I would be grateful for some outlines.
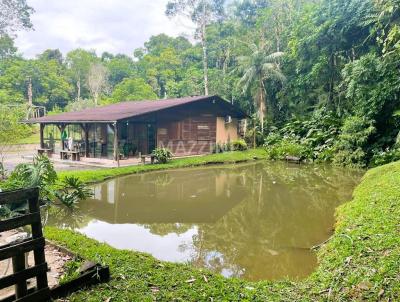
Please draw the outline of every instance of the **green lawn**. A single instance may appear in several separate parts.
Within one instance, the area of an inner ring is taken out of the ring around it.
[[[184,264],[177,264],[159,261],[149,255],[137,252],[116,249],[68,230],[61,230],[48,227],[45,231],[47,238],[57,242],[83,257],[109,265],[112,273],[112,281],[74,294],[70,297],[70,301],[347,301],[351,300],[364,301],[400,301],[400,189],[400,161],[368,171],[359,186],[355,189],[353,200],[337,208],[337,222],[334,235],[321,249],[318,253],[320,264],[316,271],[308,278],[299,282],[283,281],[273,281],[249,282],[238,279],[228,279],[205,270],[196,269]],[[200,158],[180,160],[170,164],[173,168],[202,162]],[[104,174],[98,175],[84,174],[83,179],[93,181],[99,180]],[[127,170],[115,169],[113,176],[120,172],[126,174]],[[236,154],[226,154],[227,157],[240,157]],[[250,156],[250,151],[240,156]],[[207,158],[212,161],[212,156],[203,159]]]
[[[70,171],[59,172],[58,174],[60,178],[67,176],[74,176],[78,177],[84,182],[89,183],[98,182],[110,178],[129,174],[146,172],[160,170],[207,165],[213,164],[232,163],[236,163],[266,158],[266,151],[260,148],[258,149],[252,149],[245,151],[238,151],[215,154],[193,157],[175,159],[166,164],[140,165],[116,168],[108,168],[92,170]]]
[[[19,141],[15,143],[16,145],[27,144],[39,144],[40,142],[40,133],[38,127],[33,127],[32,129],[32,133],[28,136],[19,140]]]

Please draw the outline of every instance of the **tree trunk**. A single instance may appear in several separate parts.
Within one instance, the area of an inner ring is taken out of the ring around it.
[[[33,99],[32,101],[33,97],[32,86],[32,81],[30,76],[28,79],[28,89],[27,93],[28,97],[28,106],[31,108],[33,104]]]
[[[264,119],[266,112],[266,105],[264,83],[263,85],[262,79],[260,79],[258,96],[259,98],[259,116],[261,128],[261,133],[263,133],[264,129]]]
[[[77,86],[77,101],[80,101],[81,87],[80,78],[78,78],[78,80],[76,84]]]
[[[254,125],[253,134],[253,149],[257,148],[256,147],[256,125]]]
[[[206,6],[204,1],[203,4],[203,15],[201,27],[201,41],[203,53],[203,63],[204,83],[204,89],[205,95],[208,95],[208,66],[207,51],[206,32]]]
[[[40,148],[42,148],[43,150],[44,146],[44,130],[45,124],[41,123],[40,124]]]

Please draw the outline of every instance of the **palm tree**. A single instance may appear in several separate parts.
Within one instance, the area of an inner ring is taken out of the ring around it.
[[[258,108],[258,112],[262,133],[264,129],[264,120],[267,110],[267,106],[265,80],[277,80],[282,82],[286,79],[279,67],[278,59],[283,56],[284,52],[276,52],[268,54],[269,50],[269,46],[263,42],[258,45],[254,43],[248,45],[252,53],[247,56],[242,56],[238,58],[238,70],[242,76],[239,82],[239,85],[243,86],[242,90],[244,94],[250,89],[253,97],[256,108]]]

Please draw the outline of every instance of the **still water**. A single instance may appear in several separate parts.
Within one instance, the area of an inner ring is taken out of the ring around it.
[[[122,177],[93,186],[94,195],[92,199],[82,202],[76,215],[53,217],[51,224],[75,229],[88,236],[117,248],[147,252],[159,259],[176,262],[188,262],[197,267],[205,267],[229,277],[234,276],[250,280],[290,278],[294,279],[306,277],[314,270],[317,264],[316,256],[309,248],[326,240],[333,232],[335,207],[351,199],[352,192],[363,172],[319,165],[297,165],[278,162],[259,162],[255,163],[230,166],[221,166],[165,171]]]

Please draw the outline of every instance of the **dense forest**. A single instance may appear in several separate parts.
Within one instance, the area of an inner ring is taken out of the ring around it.
[[[170,37],[164,34],[153,36],[139,49],[132,49],[132,54],[97,53],[93,50],[75,49],[64,55],[57,49],[48,49],[31,60],[21,56],[14,44],[15,32],[0,27],[0,106],[20,104],[44,105],[50,112],[68,111],[128,100],[158,99],[205,94],[217,94],[240,107],[253,117],[249,126],[248,141],[268,147],[270,158],[278,158],[288,153],[319,161],[331,161],[337,164],[356,166],[376,165],[400,159],[400,76],[400,0],[245,0],[239,1],[207,0],[185,1],[169,1],[164,11],[170,19],[178,16],[190,18],[196,28],[191,39],[183,37]],[[29,14],[34,13],[24,1],[17,1],[25,4],[19,27],[30,28]]]

